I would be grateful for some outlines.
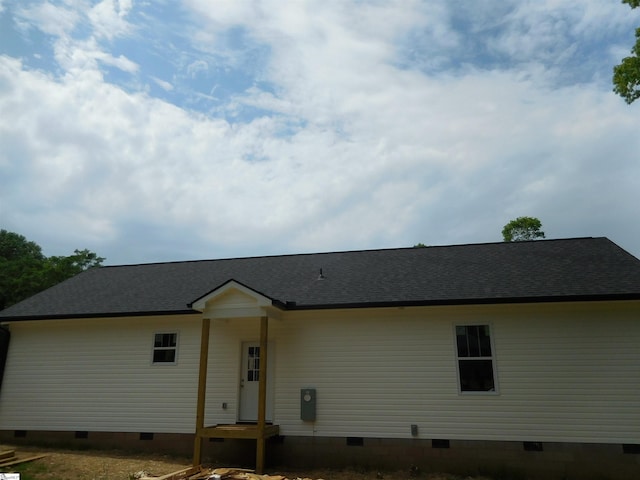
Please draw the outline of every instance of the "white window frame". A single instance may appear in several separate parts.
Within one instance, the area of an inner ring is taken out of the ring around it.
[[[458,395],[471,396],[479,395],[482,396],[490,395],[489,396],[499,395],[500,391],[499,388],[495,346],[494,337],[494,329],[492,323],[479,321],[473,322],[457,323],[453,325],[453,346],[455,358],[455,367],[457,379],[458,391]],[[491,352],[491,357],[482,356],[474,357],[460,357],[459,354],[457,340],[457,327],[467,327],[469,326],[486,326],[489,330],[489,337]],[[491,360],[494,387],[493,390],[487,391],[478,390],[476,391],[463,391],[460,372],[460,361],[472,361],[475,360]]]
[[[180,334],[178,330],[165,330],[154,332],[152,338],[151,361],[152,366],[162,366],[177,365],[178,361],[178,350]],[[157,335],[175,335],[176,342],[175,346],[165,347],[156,347],[155,343]],[[167,351],[169,350],[174,350],[175,352],[174,361],[170,362],[158,361],[154,361],[155,353],[157,351]]]

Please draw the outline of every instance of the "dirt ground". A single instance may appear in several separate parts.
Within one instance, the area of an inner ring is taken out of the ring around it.
[[[5,445],[0,445],[0,451],[15,450],[19,458],[39,454],[47,454],[44,458],[15,467],[13,471],[22,471],[24,477],[28,476],[36,480],[133,480],[139,472],[161,476],[177,471],[190,466],[190,459],[163,455],[141,454],[127,454],[122,452],[94,450],[79,451]],[[485,478],[465,478],[444,474],[423,474],[419,472],[402,471],[396,472],[369,472],[345,470],[319,470],[296,472],[278,470],[264,472],[271,475],[283,475],[290,479],[304,478],[330,480],[452,480],[490,480]],[[11,468],[0,471],[11,472]]]
[[[113,451],[81,450],[61,450],[33,447],[2,445],[0,450],[15,450],[18,457],[24,457],[40,454],[47,454],[44,458],[18,466],[11,467],[3,471],[25,471],[36,480],[129,480],[135,473],[143,471],[157,475],[162,475],[182,469],[189,466],[189,460],[185,459],[159,455],[141,454],[128,454]]]

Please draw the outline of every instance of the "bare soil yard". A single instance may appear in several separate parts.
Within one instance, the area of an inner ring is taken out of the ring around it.
[[[114,451],[89,450],[83,451],[54,449],[5,445],[0,445],[0,451],[15,450],[20,458],[38,454],[47,454],[44,458],[0,470],[0,472],[21,472],[21,480],[132,480],[140,472],[161,476],[183,469],[190,465],[190,459],[163,455],[138,454]],[[408,471],[388,472],[340,470],[317,470],[296,472],[279,470],[265,472],[272,475],[280,474],[290,479],[300,478],[332,480],[436,480],[490,480],[485,477],[461,477],[445,474],[426,474]]]

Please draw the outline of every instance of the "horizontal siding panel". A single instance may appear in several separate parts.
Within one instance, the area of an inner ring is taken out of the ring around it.
[[[286,312],[280,320],[269,320],[270,347],[274,353],[274,419],[283,435],[411,438],[410,424],[418,424],[419,437],[479,440],[640,443],[640,347],[640,327],[638,302],[623,304],[521,305],[303,312]],[[12,325],[13,335],[8,367],[0,397],[0,428],[172,432],[183,433],[194,432],[201,322],[194,317],[139,319],[96,319],[80,324],[73,322],[32,322]],[[241,344],[259,339],[259,319],[213,320],[211,324],[205,424],[232,423],[238,420]],[[496,394],[458,394],[455,323],[490,323],[493,338],[498,390]],[[151,365],[152,333],[177,330],[180,334],[178,365],[158,366]],[[300,421],[300,389],[317,388],[317,421],[312,423]]]
[[[199,321],[191,317],[164,318],[102,319],[64,321],[26,322],[11,324],[12,336],[6,371],[0,396],[0,429],[128,431],[149,431],[173,433],[188,433],[195,429],[195,402],[197,391],[197,368],[199,356]],[[152,365],[153,334],[164,331],[179,331],[178,360],[177,365]]]
[[[630,382],[628,378],[638,378],[640,329],[634,316],[625,315],[601,323],[597,308],[587,314],[564,308],[542,308],[534,315],[525,307],[489,307],[477,316],[473,308],[438,309],[441,315],[393,314],[352,317],[319,318],[313,314],[278,332],[279,353],[277,415],[283,434],[294,435],[398,437],[410,438],[410,424],[418,424],[420,437],[431,438],[556,441],[637,441],[637,432],[640,391],[637,382]],[[453,326],[457,323],[491,323],[494,339],[499,393],[491,395],[459,395],[458,391]],[[299,388],[316,387],[318,394],[317,422],[306,424],[299,420]]]

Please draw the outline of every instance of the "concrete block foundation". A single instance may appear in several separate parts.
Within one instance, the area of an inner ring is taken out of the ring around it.
[[[561,480],[636,480],[640,478],[640,445],[533,442],[481,441],[437,439],[392,439],[349,437],[297,437],[277,436],[267,440],[267,471],[282,469],[303,473],[310,469],[349,469],[387,471],[405,471],[419,477],[420,473],[447,472],[463,476],[484,475],[494,479]],[[55,448],[88,449],[115,449],[124,451],[169,454],[191,458],[195,435],[146,432],[70,432],[34,431],[0,431],[0,442],[13,445],[37,445]],[[224,439],[210,439],[203,442],[203,464],[228,465],[254,468],[256,443],[252,440]]]

